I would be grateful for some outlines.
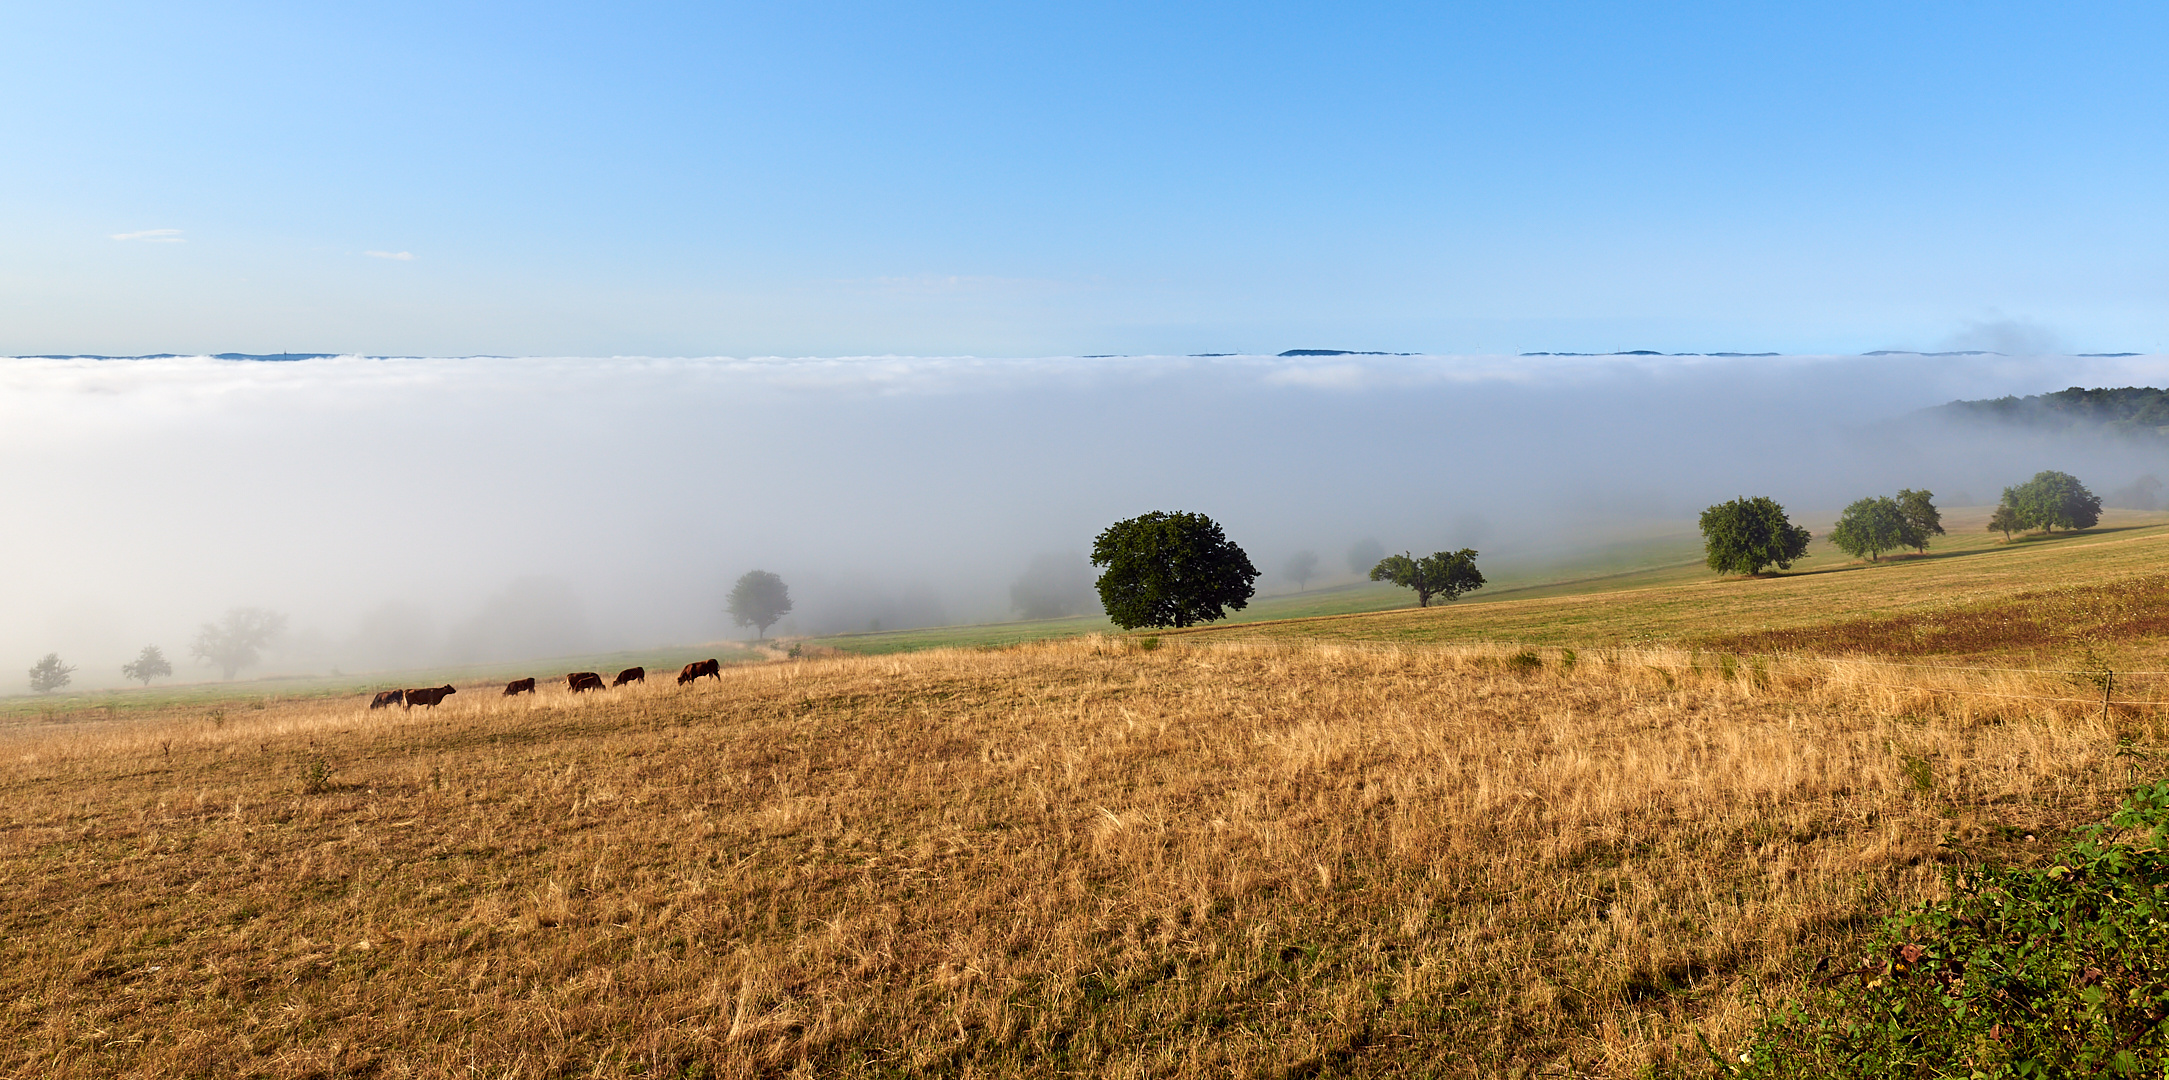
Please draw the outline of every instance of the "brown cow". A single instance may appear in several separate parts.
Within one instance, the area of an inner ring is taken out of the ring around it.
[[[456,693],[455,687],[448,684],[441,687],[417,689],[410,688],[404,691],[404,704],[409,708],[416,706],[435,707],[446,697]]]
[[[604,684],[599,674],[594,672],[576,672],[567,674],[568,686],[570,691],[576,693],[591,689],[599,690],[604,688]]]
[[[701,677],[714,677],[720,682],[719,659],[712,659],[686,664],[679,674],[677,681],[681,685],[692,682]]]
[[[535,693],[535,681],[531,676],[509,682],[506,687],[503,696],[514,696],[521,693]]]
[[[611,684],[613,688],[633,682],[644,682],[645,674],[644,668],[637,666],[622,670]]]
[[[404,704],[404,691],[396,689],[376,693],[369,707],[371,710],[385,707]]]

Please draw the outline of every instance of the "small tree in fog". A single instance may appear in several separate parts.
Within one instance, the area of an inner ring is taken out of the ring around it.
[[[1347,552],[1346,560],[1350,573],[1362,575],[1376,565],[1385,555],[1384,547],[1377,539],[1366,538],[1355,542]]]
[[[1317,573],[1319,559],[1315,552],[1303,549],[1291,556],[1287,563],[1283,572],[1285,577],[1296,582],[1300,591],[1307,587],[1307,581]]]
[[[57,690],[69,684],[75,667],[63,664],[56,653],[49,653],[38,661],[29,671],[29,685],[34,692],[42,694]]]
[[[1369,571],[1369,580],[1385,581],[1415,590],[1421,607],[1426,607],[1434,596],[1451,603],[1462,594],[1482,587],[1486,583],[1474,564],[1478,552],[1465,548],[1455,552],[1440,552],[1418,559],[1407,553],[1386,557]]]
[[[1808,530],[1790,523],[1782,506],[1768,497],[1742,498],[1707,508],[1700,517],[1700,528],[1705,538],[1707,566],[1720,573],[1757,574],[1768,565],[1783,570],[1804,556],[1812,535]]]
[[[1945,535],[1946,531],[1940,521],[1940,513],[1933,503],[1933,492],[1925,490],[1902,489],[1897,496],[1896,501],[1908,527],[1906,544],[1915,548],[1917,552],[1924,554],[1931,536]]]
[[[1088,612],[1093,604],[1092,574],[1089,563],[1082,556],[1071,554],[1042,554],[1034,557],[1028,567],[1011,588],[1012,605],[1024,619],[1052,619]]]
[[[191,656],[201,663],[219,668],[224,680],[232,680],[241,668],[255,665],[260,658],[260,650],[274,643],[285,631],[287,615],[258,608],[235,608],[229,610],[217,623],[204,623],[190,648]]]
[[[1184,627],[1223,618],[1226,608],[1243,609],[1254,592],[1254,581],[1260,575],[1241,548],[1226,538],[1219,525],[1203,514],[1155,512],[1112,524],[1096,538],[1091,555],[1092,565],[1107,567],[1096,583],[1103,607],[1114,624],[1130,630],[1142,627]]]
[[[121,669],[124,677],[142,682],[146,687],[153,678],[172,676],[173,670],[158,645],[146,645],[136,659],[123,665]]]
[[[728,611],[736,625],[757,627],[757,639],[765,635],[765,629],[793,609],[786,585],[778,575],[764,570],[753,570],[739,577],[728,597]]]

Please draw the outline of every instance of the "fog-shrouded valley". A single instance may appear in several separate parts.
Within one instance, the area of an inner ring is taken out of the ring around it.
[[[1299,550],[1319,554],[1316,587],[1354,581],[1342,554],[1367,538],[1391,551],[1478,548],[1488,568],[1528,573],[1649,532],[1688,530],[1701,507],[1741,495],[1771,495],[1820,535],[1837,509],[1863,494],[1926,487],[1946,506],[1981,505],[2042,468],[2069,470],[2107,494],[2169,471],[2161,445],[2123,431],[2007,423],[1944,403],[2164,382],[2169,357],[1969,354],[1843,356],[1137,356],[1077,358],[374,358],[320,354],[285,363],[194,357],[0,359],[0,486],[12,519],[0,539],[9,592],[0,650],[16,670],[58,652],[84,689],[122,684],[120,667],[147,644],[160,644],[182,682],[220,676],[186,655],[198,627],[237,607],[287,614],[286,630],[242,676],[374,671],[520,660],[748,636],[724,614],[724,596],[742,572],[766,568],[788,582],[796,607],[771,633],[805,635],[1011,619],[1033,613],[1014,587],[1031,572],[1077,591],[1093,536],[1111,522],[1158,508],[1209,513],[1262,569],[1261,596],[1297,588],[1284,569]]]

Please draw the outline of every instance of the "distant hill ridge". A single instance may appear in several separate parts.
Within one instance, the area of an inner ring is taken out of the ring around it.
[[[1928,415],[1975,422],[1983,421],[2042,428],[2152,437],[2169,436],[2169,390],[2150,387],[2097,388],[2072,387],[2058,392],[2021,397],[2013,396],[1980,400],[1958,400],[1923,412]]]

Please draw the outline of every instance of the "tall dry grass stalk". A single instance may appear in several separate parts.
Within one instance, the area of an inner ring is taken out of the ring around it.
[[[2111,804],[2160,738],[2154,719],[2075,704],[1945,691],[2069,694],[2057,678],[1840,662],[1744,662],[1664,650],[1526,654],[1490,647],[1133,644],[1088,639],[1007,650],[828,659],[725,670],[721,684],[509,699],[464,692],[433,713],[369,713],[354,702],[285,702],[217,716],[200,707],[147,721],[16,729],[1,742],[0,925],[6,930],[0,1071],[12,1076],[1052,1075],[1623,1075],[1681,1064],[1698,1030],[1722,1046],[1745,1033],[1756,991],[1778,992],[1875,914],[1937,893],[1939,861],[1985,853],[2019,858]]]

